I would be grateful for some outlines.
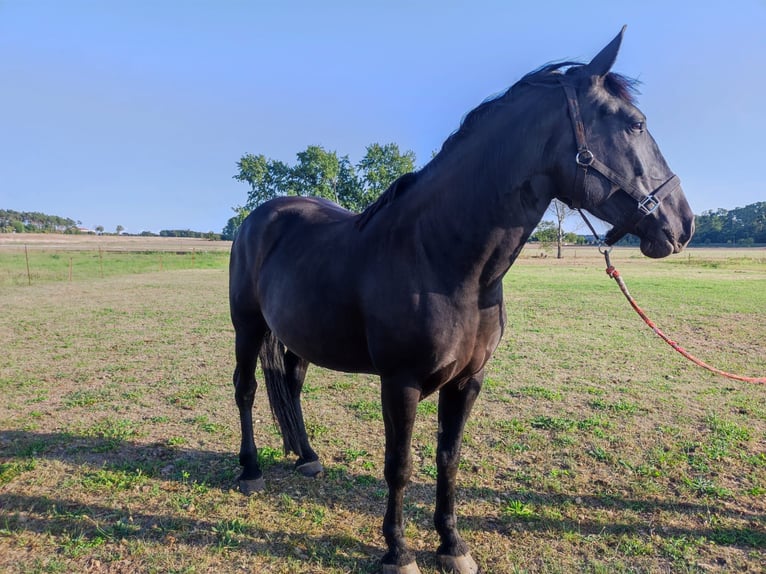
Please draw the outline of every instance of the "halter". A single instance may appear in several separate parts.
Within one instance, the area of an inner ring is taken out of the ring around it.
[[[652,213],[659,207],[661,200],[680,187],[680,180],[675,174],[648,194],[637,188],[632,181],[616,172],[599,160],[588,148],[586,140],[584,124],[581,117],[576,89],[570,84],[559,78],[565,93],[576,141],[577,149],[575,160],[578,167],[575,177],[573,207],[578,209],[582,206],[579,197],[587,197],[587,179],[588,169],[592,168],[633,198],[637,201],[637,212],[620,226],[612,228],[606,235],[605,244],[611,246],[633,230],[643,217]]]

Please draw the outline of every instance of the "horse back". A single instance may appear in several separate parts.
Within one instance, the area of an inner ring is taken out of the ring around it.
[[[292,351],[312,363],[343,371],[372,371],[366,340],[362,314],[358,306],[358,244],[354,241],[359,234],[354,225],[355,215],[326,200],[311,198],[286,197],[267,202],[252,212],[243,223],[233,244],[230,262],[230,307],[235,328],[260,320]]]

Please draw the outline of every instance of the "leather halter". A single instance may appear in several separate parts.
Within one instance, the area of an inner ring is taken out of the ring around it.
[[[589,168],[593,169],[637,201],[637,212],[619,227],[613,227],[607,234],[604,243],[610,247],[628,233],[632,232],[643,217],[652,213],[659,207],[661,200],[680,187],[680,180],[675,174],[648,194],[644,193],[629,179],[616,172],[599,160],[587,146],[584,124],[581,117],[576,89],[564,80],[560,79],[560,83],[565,92],[577,146],[577,152],[575,158],[577,168],[574,185],[574,197],[572,201],[572,207],[580,209],[581,205],[581,198],[587,198],[588,181],[587,176]]]

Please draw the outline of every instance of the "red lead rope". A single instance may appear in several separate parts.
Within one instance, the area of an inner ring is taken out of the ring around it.
[[[692,355],[669,337],[664,332],[658,328],[638,305],[634,298],[630,294],[618,270],[611,264],[609,256],[609,251],[601,251],[604,253],[607,267],[606,272],[608,276],[614,279],[632,307],[650,328],[662,339],[683,356],[697,365],[709,371],[727,378],[740,381],[754,383],[766,384],[766,377],[747,377],[729,373],[716,368],[706,363]]]

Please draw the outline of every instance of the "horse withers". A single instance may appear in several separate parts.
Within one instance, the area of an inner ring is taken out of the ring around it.
[[[271,406],[283,434],[285,451],[297,454],[296,469],[309,477],[322,473],[322,466],[308,439],[301,410],[300,393],[309,363],[335,370],[379,374],[385,434],[385,478],[389,491],[383,526],[387,549],[382,559],[384,572],[403,574],[419,571],[404,538],[403,495],[412,470],[411,438],[418,401],[438,391],[437,485],[434,521],[441,543],[437,551],[443,569],[460,574],[479,572],[457,528],[455,486],[464,426],[482,385],[484,367],[501,339],[506,319],[502,286],[503,278],[554,198],[585,210],[615,226],[606,239],[611,243],[627,232],[638,236],[642,253],[656,259],[682,250],[693,234],[693,214],[678,183],[646,127],[646,118],[635,105],[631,81],[611,71],[625,29],[590,62],[548,65],[525,76],[505,92],[473,109],[426,167],[397,179],[365,212],[356,215],[320,198],[281,197],[260,205],[244,221],[233,244],[230,265],[230,307],[236,335],[235,395],[241,421],[240,488],[247,495],[264,487],[252,430],[256,359],[260,357]]]

